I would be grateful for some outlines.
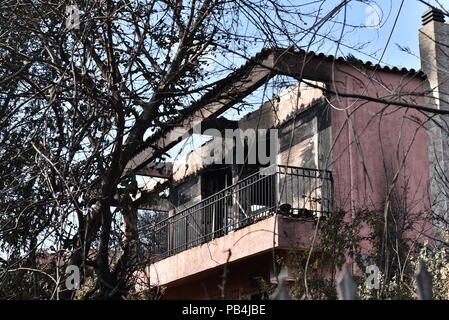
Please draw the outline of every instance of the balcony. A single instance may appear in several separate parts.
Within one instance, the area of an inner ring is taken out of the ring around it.
[[[330,213],[332,204],[332,175],[330,171],[286,166],[271,166],[247,177],[196,204],[152,225],[148,230],[151,241],[151,255],[154,262],[231,233],[278,213],[293,217],[311,218]]]

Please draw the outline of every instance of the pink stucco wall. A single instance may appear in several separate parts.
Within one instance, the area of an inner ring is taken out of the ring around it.
[[[334,183],[334,210],[345,210],[347,223],[351,221],[360,210],[368,210],[370,214],[376,214],[382,219],[386,198],[390,200],[389,205],[396,217],[400,216],[405,217],[397,228],[404,227],[403,239],[409,239],[408,244],[412,246],[429,239],[432,233],[429,211],[430,206],[428,144],[428,138],[425,126],[426,116],[417,110],[354,98],[334,96],[331,101],[332,105],[331,113],[333,149],[332,154],[332,168]],[[365,75],[349,66],[340,66],[339,71],[335,73],[335,81],[332,90],[340,92],[374,97],[389,100],[395,100],[420,105],[424,104],[423,97],[412,93],[422,92],[423,80],[395,73],[379,72],[370,80],[371,72]],[[360,245],[364,253],[369,254],[372,250],[372,244],[364,240]],[[361,236],[367,236],[372,230],[366,224],[360,231]],[[412,224],[406,227],[405,219]],[[347,263],[352,264],[352,260],[347,257]],[[356,266],[354,272],[359,272]]]
[[[313,232],[314,221],[303,221],[278,215],[275,215],[229,234],[209,242],[182,252],[150,265],[147,269],[147,273],[149,280],[152,285],[167,285],[217,267],[222,266],[227,263],[238,261],[276,248],[289,249],[295,248],[296,249],[306,248]],[[229,250],[231,254],[229,257]]]
[[[283,253],[278,251],[274,252],[270,251],[248,257],[239,261],[230,263],[226,265],[225,299],[247,299],[249,294],[257,293],[260,289],[260,281],[262,278],[265,282],[270,283],[270,269],[273,264],[273,253],[277,256]],[[222,291],[219,286],[223,284],[224,265],[183,279],[182,281],[167,286],[161,298],[167,300],[180,299],[184,300],[211,299],[221,299]]]
[[[332,168],[334,180],[335,207],[346,210],[369,209],[378,209],[382,207],[389,189],[394,196],[407,196],[407,209],[414,212],[429,210],[429,169],[427,139],[427,133],[422,124],[426,120],[423,114],[413,109],[382,104],[354,98],[335,97],[330,101],[334,107],[331,112],[333,149],[332,154]],[[408,95],[407,92],[422,92],[422,79],[393,73],[379,72],[370,80],[370,72],[366,75],[349,66],[342,66],[335,74],[335,85],[331,88],[339,92],[357,94],[423,105],[423,98],[415,95]]]

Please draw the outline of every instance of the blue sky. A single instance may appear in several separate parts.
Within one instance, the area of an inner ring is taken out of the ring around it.
[[[418,34],[422,25],[421,20],[422,13],[426,11],[427,7],[423,4],[416,0],[405,0],[390,41],[382,61],[385,64],[418,69],[420,68]],[[346,36],[346,42],[356,42],[370,41],[369,45],[363,49],[364,52],[373,53],[379,59],[382,50],[386,44],[400,5],[402,1],[396,0],[382,0],[377,2],[382,11],[384,24],[378,29],[363,29]],[[369,16],[372,11],[365,4],[359,3],[353,3],[350,10],[351,14],[348,21],[360,24],[370,19]],[[397,43],[404,47],[408,47],[415,56],[400,51],[397,46]],[[373,60],[359,53],[355,55],[363,60]]]

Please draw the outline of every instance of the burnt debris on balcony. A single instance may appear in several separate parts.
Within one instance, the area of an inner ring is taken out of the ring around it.
[[[277,213],[288,216],[300,218],[315,218],[319,216],[325,216],[331,212],[332,200],[332,175],[330,171],[287,166],[270,166],[255,173],[189,207],[153,224],[148,230],[151,240],[152,257],[158,260],[175,254],[233,232]]]

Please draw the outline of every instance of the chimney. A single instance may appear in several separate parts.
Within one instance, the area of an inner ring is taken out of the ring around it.
[[[445,23],[445,17],[442,11],[435,9],[431,9],[422,14],[422,21],[423,25],[419,32],[419,42],[421,62],[421,69],[428,76],[425,85],[425,89],[431,91],[426,96],[424,101],[427,106],[439,109],[449,110],[449,24]],[[449,178],[449,115],[436,116],[427,124],[428,140],[428,151],[430,171],[430,187],[432,207],[432,211],[443,219],[448,218],[449,198],[449,185],[444,181],[444,177]],[[435,237],[443,237],[438,231],[445,227],[435,228]],[[436,220],[435,225],[440,224]]]
[[[441,10],[435,9],[428,9],[422,16],[422,21],[423,25],[425,25],[432,21],[435,21],[443,23],[445,22],[444,15],[444,14]]]
[[[433,92],[428,102],[434,107],[441,109],[445,109],[449,110],[449,24],[445,23],[444,13],[437,9],[428,9],[422,16],[423,27],[419,30],[419,40],[421,63],[421,70],[427,75],[429,87]]]

